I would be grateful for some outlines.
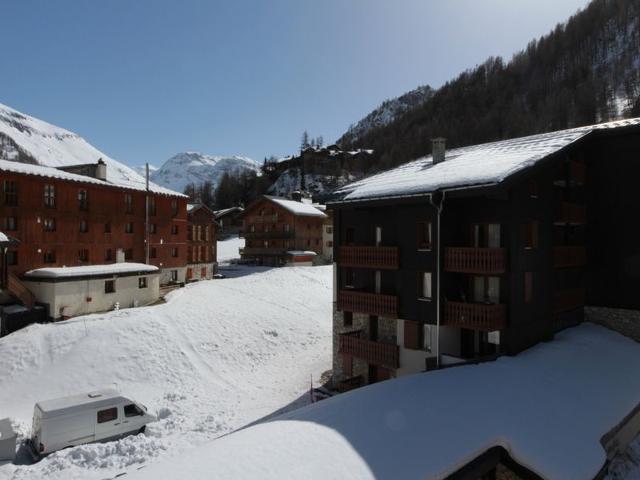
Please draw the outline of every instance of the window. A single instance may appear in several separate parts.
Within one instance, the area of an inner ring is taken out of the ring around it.
[[[111,223],[105,223],[104,226],[104,233],[111,233]]]
[[[140,289],[145,288],[147,288],[147,278],[145,277],[140,277],[139,280],[139,287]]]
[[[333,247],[333,242],[331,241],[327,241],[326,244],[327,247]]]
[[[80,249],[78,253],[78,258],[80,262],[88,262],[89,258],[89,253],[88,249]]]
[[[290,225],[288,224],[284,224],[283,227],[283,231],[285,232],[289,232],[290,230]]]
[[[353,268],[346,268],[345,271],[345,287],[349,288],[353,288],[355,283],[355,273]]]
[[[149,223],[149,233],[152,234],[156,234],[157,232],[157,228],[155,223],[151,223],[150,225]]]
[[[144,415],[144,412],[136,405],[134,404],[124,405],[124,413],[125,417],[131,417]]]
[[[178,233],[178,226],[177,224],[173,224],[171,228],[171,234],[173,235],[177,235]]]
[[[113,257],[112,256],[112,249],[106,249],[104,255],[104,260],[107,261],[112,261]]]
[[[478,303],[495,304],[499,303],[500,299],[500,277],[474,276],[473,279],[473,301]]]
[[[87,233],[89,229],[88,222],[85,220],[81,220],[80,222],[79,231],[82,233]]]
[[[205,226],[205,241],[209,242],[208,241],[210,240],[209,233],[209,226]]]
[[[202,237],[202,230],[200,225],[199,224],[196,228],[197,235],[196,238],[197,241],[201,241]]]
[[[377,270],[374,275],[375,293],[380,295],[381,291],[382,280],[381,277],[381,270]]]
[[[310,246],[311,245],[311,241],[309,240],[307,240],[307,246]]]
[[[105,283],[104,290],[105,294],[108,294],[115,293],[115,280],[106,280]]]
[[[44,263],[55,263],[56,261],[55,251],[45,251],[43,255],[43,259]]]
[[[315,242],[316,246],[320,244],[320,239],[316,239]]]
[[[376,226],[375,229],[375,244],[376,246],[380,246],[382,241],[382,227],[378,226]]]
[[[178,248],[176,247],[174,247],[171,249],[171,253],[172,257],[178,257]]]
[[[82,210],[88,210],[88,194],[87,190],[81,189],[78,191],[78,195],[79,209]]]
[[[17,217],[6,217],[4,223],[4,229],[7,231],[16,231],[17,229]]]
[[[431,250],[432,246],[432,226],[431,222],[417,222],[417,250]]]
[[[97,424],[104,423],[116,420],[118,416],[117,413],[117,407],[107,409],[98,411],[97,414]]]
[[[132,232],[133,234],[133,223],[129,222],[125,224],[125,233],[131,234]]]
[[[538,184],[535,180],[530,180],[528,185],[529,193],[530,198],[538,198],[539,195]]]
[[[345,229],[345,244],[348,245],[353,245],[355,242],[355,229],[351,227]]]
[[[125,213],[131,214],[133,211],[132,195],[130,194],[126,194],[124,195],[125,209]]]
[[[45,218],[43,221],[43,227],[44,231],[49,232],[54,232],[56,229],[56,222],[54,218]]]
[[[345,376],[350,377],[353,375],[353,357],[350,355],[346,354],[342,354],[342,366],[343,372]]]
[[[178,204],[177,200],[173,199],[171,202],[172,215],[175,216],[178,214]]]
[[[331,234],[333,233],[333,229],[332,226],[326,226],[326,232],[327,234]]]
[[[18,263],[18,255],[17,251],[8,251],[6,254],[6,261],[7,265],[17,265]]]
[[[155,197],[151,196],[149,196],[148,199],[148,209],[149,215],[154,216],[156,215],[156,206]]]
[[[149,257],[153,259],[157,258],[157,252],[155,247],[151,247],[150,250]]]
[[[177,282],[178,280],[178,271],[176,270],[171,270],[171,281],[173,282]]]
[[[500,224],[475,224],[473,227],[473,246],[477,248],[499,248],[501,245]]]
[[[353,325],[353,313],[351,312],[344,311],[343,314],[343,322],[345,327],[348,327]]]
[[[4,192],[4,202],[6,206],[18,206],[17,189],[17,184],[15,181],[5,180],[3,188]]]
[[[432,279],[431,272],[418,272],[418,299],[430,300],[432,297]]]
[[[421,333],[422,329],[422,324],[418,322],[414,321],[404,320],[404,347],[407,349],[418,350],[422,350],[422,337]]]
[[[55,186],[50,184],[46,184],[44,187],[44,205],[49,208],[54,208],[55,206]]]
[[[432,352],[433,337],[433,333],[435,329],[432,325],[425,324],[423,327],[423,349],[428,352]]]
[[[130,248],[129,248],[124,251],[125,255],[125,260],[132,260],[133,256],[133,250]]]
[[[533,298],[533,272],[525,272],[524,277],[524,303],[528,303],[532,302]]]
[[[530,221],[524,224],[524,249],[534,249],[538,247],[538,229],[539,221]]]

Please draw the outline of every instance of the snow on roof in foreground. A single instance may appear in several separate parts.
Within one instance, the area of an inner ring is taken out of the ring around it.
[[[9,239],[6,234],[5,234],[2,232],[0,232],[0,242],[8,242],[9,240]]]
[[[448,150],[444,162],[434,165],[430,155],[350,184],[335,191],[341,200],[356,200],[381,197],[423,194],[442,189],[499,183],[511,175],[558,151],[594,131],[640,125],[640,118],[636,118],[565,130]]]
[[[266,198],[281,206],[295,215],[307,216],[311,216],[326,217],[326,214],[321,211],[317,208],[313,206],[309,203],[305,203],[274,196],[265,195],[265,199]]]
[[[119,263],[100,265],[92,265],[68,267],[59,267],[43,268],[31,270],[25,273],[25,277],[50,278],[60,278],[82,276],[96,276],[101,275],[130,273],[141,272],[153,273],[159,270],[157,266],[138,263],[123,262]]]
[[[159,462],[132,474],[130,479],[209,479],[213,471],[218,478],[251,479],[313,478],[324,479],[437,479],[446,477],[493,446],[503,446],[517,462],[548,479],[592,479],[607,459],[599,440],[640,402],[640,377],[632,366],[640,364],[640,344],[602,327],[590,323],[558,333],[554,341],[541,344],[514,357],[503,357],[494,362],[413,375],[379,383],[331,398],[215,440],[177,458]]]

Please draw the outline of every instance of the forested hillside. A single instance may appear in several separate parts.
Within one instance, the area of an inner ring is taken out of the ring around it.
[[[461,146],[590,124],[613,119],[640,115],[640,0],[593,0],[591,4],[547,35],[532,42],[508,62],[498,58],[490,58],[483,64],[463,73],[437,90],[421,104],[398,116],[387,125],[372,129],[357,138],[347,133],[340,140],[343,149],[372,148],[375,152],[371,159],[371,171],[387,168],[430,153],[430,138],[441,135],[448,139],[447,147]]]

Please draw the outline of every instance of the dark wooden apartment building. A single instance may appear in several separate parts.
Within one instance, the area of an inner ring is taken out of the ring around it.
[[[245,237],[245,247],[240,249],[241,259],[246,260],[253,260],[262,265],[280,266],[300,260],[310,261],[314,257],[323,253],[323,223],[327,216],[323,211],[310,203],[278,197],[264,195],[246,208],[243,214],[243,228],[240,233],[240,237]]]
[[[518,352],[553,337],[556,331],[583,320],[585,305],[640,310],[640,230],[635,219],[640,218],[640,204],[635,193],[640,171],[640,118],[445,151],[444,139],[434,139],[433,155],[362,180],[338,190],[328,206],[334,210],[336,278],[334,312],[334,380],[341,390],[409,373]]]
[[[24,273],[36,268],[106,264],[121,261],[147,263],[158,266],[161,272],[161,284],[184,282],[187,260],[187,227],[186,196],[154,185],[147,193],[145,185],[131,182],[115,183],[107,181],[106,165],[101,163],[55,168],[0,160],[0,230],[20,242],[10,247],[6,253],[7,277],[15,287]],[[144,225],[148,223],[148,249]],[[148,221],[146,215],[148,195]]]
[[[215,213],[205,205],[201,204],[189,204],[187,207],[188,230],[187,235],[188,244],[187,249],[187,267],[186,280],[190,281],[207,279],[211,279],[216,272],[217,268],[217,229],[218,225],[215,220]]]

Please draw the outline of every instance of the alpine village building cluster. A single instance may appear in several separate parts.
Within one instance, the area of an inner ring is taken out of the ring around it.
[[[0,289],[4,304],[16,299],[22,304],[3,309],[3,335],[28,323],[49,319],[59,319],[92,312],[149,304],[158,300],[161,290],[174,288],[192,280],[211,278],[217,269],[216,250],[216,224],[213,212],[203,205],[188,205],[186,196],[158,186],[129,183],[113,183],[107,180],[107,165],[99,159],[98,163],[56,168],[0,160],[1,185],[0,212]]]

